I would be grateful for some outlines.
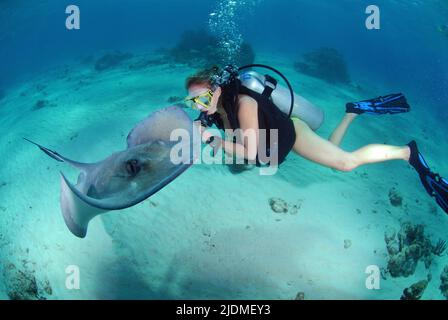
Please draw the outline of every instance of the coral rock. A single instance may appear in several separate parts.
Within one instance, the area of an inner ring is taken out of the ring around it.
[[[46,295],[52,295],[53,291],[49,281],[48,280],[38,281],[36,278],[34,269],[30,268],[27,260],[23,259],[23,268],[19,268],[12,263],[7,263],[3,271],[3,278],[4,276],[8,297],[12,300],[44,300]]]
[[[226,64],[229,58],[227,52],[219,44],[220,39],[203,30],[197,30],[193,31],[187,31],[182,34],[178,43],[171,49],[166,51],[166,57],[177,63],[183,63],[196,68],[202,68],[217,64]],[[255,54],[250,44],[243,42],[237,55],[233,59],[232,63],[240,66],[253,63],[255,59]]]
[[[410,286],[412,287],[406,288],[403,292],[403,294],[400,299],[403,300],[420,300],[426,288],[427,288],[428,282],[427,280],[422,280]]]
[[[350,248],[352,244],[351,240],[347,239],[345,239],[344,242],[344,248],[346,249]]]
[[[391,188],[389,192],[389,198],[391,205],[395,207],[399,207],[402,206],[403,201],[402,197],[395,188]]]
[[[305,300],[305,293],[303,292],[298,292],[296,296],[295,300]]]
[[[392,241],[394,242],[389,242],[387,245],[387,250],[389,255],[394,255],[398,254],[399,250],[398,249],[398,242],[396,241]]]
[[[433,254],[439,256],[443,256],[443,255],[445,251],[447,246],[446,245],[446,241],[439,239],[439,240],[435,246],[433,246],[432,251]]]
[[[392,277],[407,277],[414,274],[416,268],[419,261],[424,262],[426,268],[428,269],[432,263],[433,255],[433,246],[431,242],[424,232],[424,225],[413,225],[409,223],[403,223],[399,232],[395,236],[395,232],[390,229],[386,231],[384,237],[389,257],[387,268]]]
[[[441,283],[440,287],[439,288],[444,297],[448,300],[448,266],[446,266],[443,271],[440,277]]]
[[[302,61],[295,63],[295,70],[313,77],[319,78],[331,83],[336,83],[349,84],[351,81],[346,62],[341,54],[336,49],[324,47],[303,55],[302,57]]]
[[[8,281],[7,285],[8,291],[8,295],[11,300],[35,300],[39,298],[37,283],[35,276],[31,272],[27,272],[22,270],[18,270],[13,264],[10,264],[6,274]]]
[[[384,237],[386,244],[387,244],[392,241],[395,241],[396,233],[395,229],[391,228],[390,228],[385,231]]]
[[[49,105],[49,101],[47,100],[39,100],[35,103],[34,107],[34,111],[35,110],[41,109],[48,106]]]
[[[130,59],[132,56],[131,54],[127,54],[119,52],[113,52],[115,53],[110,53],[106,54],[96,61],[95,66],[95,70],[99,71],[103,71],[117,66],[126,60]]]
[[[272,210],[277,213],[287,213],[288,211],[288,206],[287,202],[279,198],[272,198],[270,199],[269,200],[269,205],[270,205]]]

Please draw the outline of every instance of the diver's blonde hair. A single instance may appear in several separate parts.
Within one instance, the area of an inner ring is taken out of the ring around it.
[[[192,75],[187,78],[185,83],[186,89],[195,84],[204,85],[211,85],[212,83],[212,77],[217,74],[220,69],[218,65],[213,65],[212,67],[199,70],[196,73]]]

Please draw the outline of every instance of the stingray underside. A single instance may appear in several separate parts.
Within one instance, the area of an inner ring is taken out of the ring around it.
[[[131,207],[141,202],[160,190],[188,169],[194,163],[194,146],[201,142],[193,141],[193,124],[189,116],[180,107],[173,106],[157,111],[150,115],[133,129],[128,136],[126,150],[113,154],[101,162],[81,167],[81,173],[75,186],[61,172],[61,208],[66,225],[73,234],[82,238],[86,236],[89,221],[97,215],[113,210],[119,210]],[[184,134],[184,138],[179,141],[172,141],[171,133],[176,130],[181,130]],[[182,150],[181,155],[173,161],[172,147]]]

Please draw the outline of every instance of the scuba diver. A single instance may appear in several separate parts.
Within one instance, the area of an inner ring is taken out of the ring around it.
[[[327,141],[314,132],[323,122],[323,113],[304,98],[294,93],[288,80],[276,69],[263,65],[251,65],[239,68],[228,66],[220,70],[217,66],[200,71],[186,79],[186,87],[189,96],[185,100],[190,106],[200,111],[200,115],[196,124],[200,123],[203,142],[210,145],[215,152],[221,148],[226,154],[260,166],[266,164],[260,162],[258,157],[259,147],[259,135],[250,133],[255,131],[277,129],[278,141],[275,150],[280,165],[291,151],[315,163],[340,171],[349,172],[363,165],[393,160],[403,160],[409,163],[417,172],[423,185],[430,196],[434,197],[441,208],[448,214],[448,181],[432,171],[419,151],[416,141],[412,141],[404,146],[396,146],[380,144],[371,144],[351,152],[343,150],[339,147],[351,123],[361,115],[375,115],[404,113],[411,109],[403,94],[392,94],[368,100],[346,104],[346,113]],[[240,143],[213,135],[205,129],[213,125],[220,129],[240,130]],[[272,77],[254,72],[252,67],[263,67],[275,72],[283,78],[289,87],[289,92]],[[247,72],[240,73],[246,69],[251,69]]]

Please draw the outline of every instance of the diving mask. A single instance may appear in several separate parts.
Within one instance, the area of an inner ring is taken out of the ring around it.
[[[197,110],[202,111],[204,111],[210,108],[211,102],[213,95],[213,91],[209,90],[205,92],[196,96],[190,96],[186,98],[185,99],[186,104],[190,107]]]

